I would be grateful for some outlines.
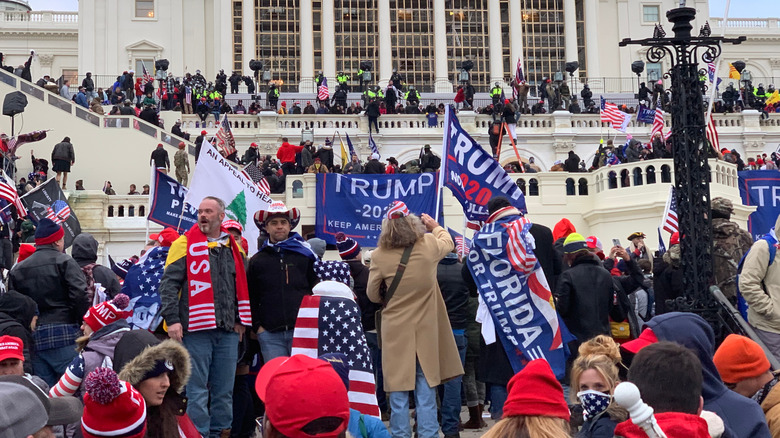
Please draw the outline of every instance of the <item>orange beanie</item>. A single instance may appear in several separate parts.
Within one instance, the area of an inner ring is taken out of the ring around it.
[[[713,361],[724,382],[729,383],[737,383],[745,379],[759,376],[770,369],[770,364],[763,349],[754,341],[747,337],[730,333],[725,339],[721,345],[714,354]]]

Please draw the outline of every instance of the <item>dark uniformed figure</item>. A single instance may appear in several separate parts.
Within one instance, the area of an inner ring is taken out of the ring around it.
[[[409,90],[406,94],[406,99],[408,104],[414,106],[418,106],[421,98],[420,93],[413,87],[415,86],[409,86]]]
[[[493,105],[498,105],[501,100],[501,96],[503,92],[503,90],[499,82],[496,82],[493,87],[490,91],[490,95]]]
[[[753,240],[748,232],[742,229],[735,223],[729,220],[733,210],[733,204],[731,200],[721,197],[716,197],[711,200],[713,240],[713,267],[715,283],[721,290],[726,297],[735,302],[736,298],[736,279],[738,265],[743,256],[752,246]]]
[[[271,83],[268,91],[267,96],[268,105],[277,110],[277,105],[279,98],[280,93],[278,88],[275,83]]]
[[[342,71],[340,71],[337,76],[337,81],[340,87],[345,89],[346,92],[349,92],[349,88],[348,81],[350,80],[350,76],[345,73]]]

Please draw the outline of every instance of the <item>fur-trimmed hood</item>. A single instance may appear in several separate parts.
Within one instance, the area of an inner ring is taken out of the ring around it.
[[[157,360],[166,360],[170,361],[174,369],[170,376],[171,380],[171,386],[177,393],[181,393],[188,381],[191,374],[191,364],[189,354],[184,346],[178,342],[170,339],[161,342],[152,334],[145,330],[132,330],[124,335],[116,346],[114,353],[114,370],[118,372],[118,377],[134,386],[140,383],[147,372],[153,369]]]

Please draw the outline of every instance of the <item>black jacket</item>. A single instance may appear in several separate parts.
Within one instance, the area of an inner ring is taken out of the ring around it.
[[[560,269],[560,264],[556,267],[557,257],[553,245],[553,236],[550,228],[537,223],[533,223],[529,231],[534,239],[535,243],[534,253],[538,260],[544,273],[551,291],[555,291],[555,282]]]
[[[37,312],[37,306],[32,299],[12,290],[10,290],[0,295],[0,335],[8,335],[18,337],[23,341],[24,367],[25,372],[32,374],[32,365],[33,347],[34,343],[31,330],[31,323]]]
[[[462,271],[463,265],[455,258],[446,257],[439,262],[437,269],[437,279],[447,310],[448,316],[452,329],[466,329],[468,325],[468,311],[469,289],[462,276]]]
[[[668,312],[672,310],[666,305],[666,300],[673,300],[682,295],[684,291],[683,282],[683,270],[666,262],[663,257],[655,257],[653,263],[653,286],[655,302],[655,314],[660,315]]]
[[[300,304],[304,296],[312,294],[312,289],[318,281],[313,268],[314,264],[313,260],[303,255],[289,251],[283,251],[279,248],[274,246],[266,246],[250,259],[247,273],[250,302],[252,310],[253,328],[256,332],[261,325],[266,331],[275,332],[294,329]]]
[[[610,335],[611,331],[609,317],[614,311],[614,289],[612,277],[608,271],[602,267],[599,260],[592,254],[576,259],[570,268],[559,276],[555,292],[556,307],[571,333],[576,337],[579,342],[583,342],[600,334]]]
[[[377,102],[375,101],[371,101],[366,108],[366,116],[370,118],[377,118],[381,115],[379,110],[379,106]]]
[[[353,280],[353,290],[357,298],[357,303],[361,311],[361,321],[364,332],[376,329],[375,320],[375,312],[380,309],[381,305],[370,301],[366,292],[369,273],[369,268],[358,260],[350,260],[345,262],[349,265],[351,275]]]
[[[78,263],[79,267],[83,267],[89,264],[96,263],[97,260],[98,243],[90,233],[82,233],[74,238],[71,253],[73,258]],[[106,289],[106,293],[111,299],[121,292],[121,286],[118,281],[115,273],[108,267],[98,264],[93,267],[92,273],[95,283],[99,283]]]
[[[135,116],[136,114],[134,109],[130,106],[124,105],[119,106],[120,115],[124,115]]]
[[[365,164],[364,169],[364,174],[385,174],[385,166],[377,160],[371,159]]]
[[[169,156],[166,150],[163,148],[157,147],[151,154],[150,161],[150,165],[154,165],[154,167],[159,168],[165,168],[170,169],[170,165]]]
[[[39,314],[38,324],[80,324],[83,316],[92,304],[88,302],[86,295],[86,281],[83,273],[75,260],[69,255],[59,252],[51,244],[38,247],[32,255],[22,262],[16,265],[9,273],[8,290],[14,290],[33,299],[38,306]]]

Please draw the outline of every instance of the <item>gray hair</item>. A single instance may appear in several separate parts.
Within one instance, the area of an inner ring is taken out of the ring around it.
[[[224,213],[226,209],[226,205],[224,201],[221,199],[217,197],[211,196],[208,196],[204,197],[204,200],[211,200],[215,201],[218,205],[220,213]]]

